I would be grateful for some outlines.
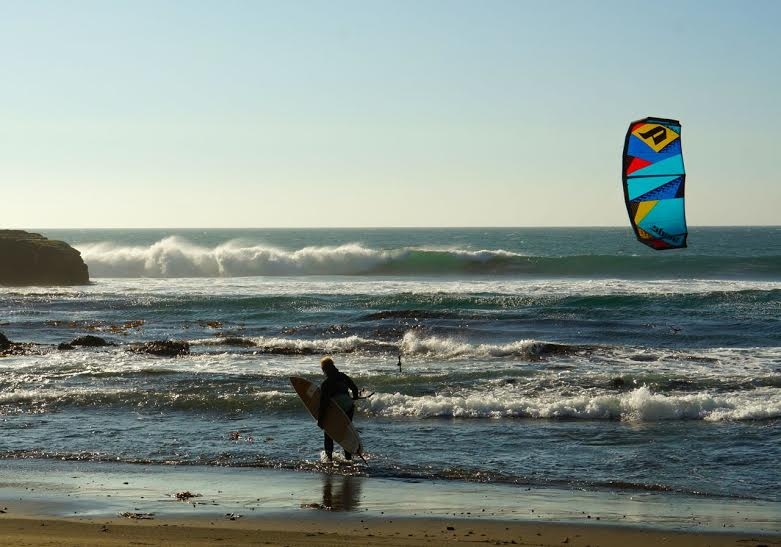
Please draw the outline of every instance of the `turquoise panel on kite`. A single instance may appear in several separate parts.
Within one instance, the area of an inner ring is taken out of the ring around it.
[[[687,246],[687,231],[684,202],[685,174],[680,137],[681,125],[679,121],[670,119],[649,117],[631,123],[626,135],[623,154],[622,178],[625,202],[632,227],[639,241],[656,250],[683,248]]]

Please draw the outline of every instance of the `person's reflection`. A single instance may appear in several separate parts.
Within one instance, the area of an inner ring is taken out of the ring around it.
[[[335,511],[352,511],[358,508],[360,501],[361,478],[347,475],[335,478],[330,474],[324,475],[323,490],[323,507]],[[335,489],[333,482],[337,483]]]

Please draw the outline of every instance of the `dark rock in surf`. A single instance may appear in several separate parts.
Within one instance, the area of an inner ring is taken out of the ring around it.
[[[114,345],[102,338],[92,335],[87,335],[76,338],[69,344],[73,346],[100,347]]]
[[[63,351],[72,350],[75,348],[69,343],[60,343],[57,347],[57,349]]]
[[[78,251],[63,241],[51,240],[41,235],[20,230],[0,230],[0,285],[15,286],[44,285],[80,285],[89,283],[89,275],[87,267]]]
[[[43,355],[52,350],[53,346],[48,344],[42,344],[27,342],[12,342],[0,331],[0,357],[13,355],[17,356],[34,355]]]
[[[0,347],[0,356],[6,356],[13,355],[17,356],[36,355],[42,355],[48,352],[51,348],[51,346],[43,345],[32,343],[18,343],[10,342],[8,346],[4,348]]]
[[[215,343],[221,345],[243,347],[252,347],[256,346],[255,342],[249,339],[244,338],[235,336],[226,336],[221,340]]]
[[[621,389],[625,387],[625,380],[621,377],[614,377],[610,382],[610,387],[614,389]]]
[[[188,355],[190,352],[190,344],[186,341],[182,341],[167,340],[163,341],[156,341],[148,342],[142,345],[131,348],[135,352],[167,357],[174,357],[184,355]]]

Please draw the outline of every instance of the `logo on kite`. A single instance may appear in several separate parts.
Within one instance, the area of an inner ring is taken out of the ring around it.
[[[639,241],[656,250],[672,249],[685,247],[688,233],[686,224],[684,202],[685,176],[680,139],[681,125],[677,120],[650,117],[630,123],[626,136],[623,153],[622,176],[625,202],[631,225]]]

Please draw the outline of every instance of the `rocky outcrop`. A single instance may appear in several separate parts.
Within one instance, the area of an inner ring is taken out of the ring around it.
[[[43,348],[37,344],[31,343],[16,343],[9,340],[4,334],[0,332],[0,357],[12,355],[41,355],[45,352]]]
[[[133,351],[139,353],[145,353],[158,356],[169,357],[175,357],[190,354],[190,344],[186,341],[166,340],[149,342],[129,348]]]
[[[12,344],[5,335],[1,332],[0,333],[0,350],[4,350],[8,349],[11,345]]]
[[[77,338],[70,342],[70,346],[77,346],[98,347],[109,346],[113,344],[100,337],[95,336],[91,335],[86,335]]]
[[[65,242],[48,239],[41,235],[20,230],[0,230],[0,285],[22,286],[27,285],[77,285],[89,283],[88,269],[79,252]]]
[[[58,344],[57,349],[62,350],[74,350],[77,346],[86,347],[95,347],[114,346],[115,344],[107,341],[103,338],[91,335],[86,335],[77,338],[68,343],[65,342]]]

